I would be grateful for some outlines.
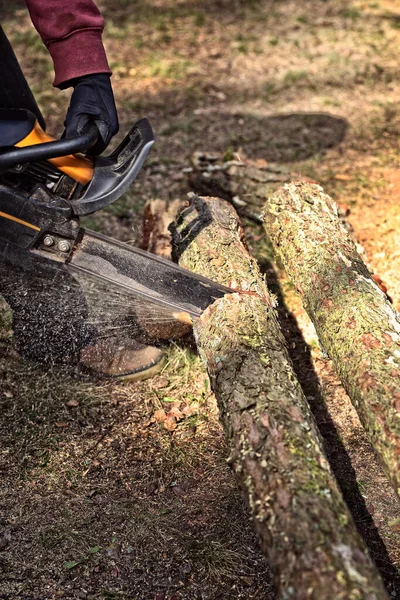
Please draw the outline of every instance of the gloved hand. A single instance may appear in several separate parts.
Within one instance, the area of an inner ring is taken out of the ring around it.
[[[101,73],[83,76],[69,82],[74,88],[66,118],[64,125],[66,128],[65,137],[68,138],[75,136],[80,135],[85,127],[90,121],[94,121],[99,131],[99,140],[92,149],[88,152],[93,155],[101,154],[105,149],[114,135],[118,132],[119,126],[117,112],[109,75]]]

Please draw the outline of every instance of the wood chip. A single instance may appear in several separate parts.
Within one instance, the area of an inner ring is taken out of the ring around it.
[[[79,402],[78,401],[73,399],[74,400],[69,400],[66,404],[67,407],[74,408],[79,406]]]

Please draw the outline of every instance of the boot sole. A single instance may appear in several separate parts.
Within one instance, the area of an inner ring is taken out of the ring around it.
[[[142,381],[150,378],[154,376],[160,372],[164,366],[166,362],[166,357],[162,354],[157,362],[151,364],[142,368],[142,369],[120,374],[108,376],[109,378],[125,382]]]

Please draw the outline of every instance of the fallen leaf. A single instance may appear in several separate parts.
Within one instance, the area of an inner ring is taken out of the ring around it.
[[[264,159],[262,159],[258,158],[260,159],[255,159],[254,164],[259,168],[266,167],[268,166],[268,162]]]
[[[63,563],[63,568],[68,570],[72,569],[81,563],[78,561],[67,561]]]
[[[164,403],[165,402],[170,403],[176,402],[176,399],[173,398],[168,396],[166,396],[162,399]]]
[[[183,418],[183,413],[176,407],[172,407],[168,414],[168,416],[172,416],[179,420]]]
[[[184,498],[186,494],[185,490],[182,487],[178,485],[172,488],[173,493],[179,497],[182,498]]]
[[[164,428],[169,431],[171,432],[175,430],[177,426],[177,424],[175,418],[172,416],[168,416],[164,422]]]
[[[167,416],[164,410],[162,409],[158,409],[160,410],[155,411],[154,415],[153,415],[155,420],[160,423],[165,421],[167,417]]]

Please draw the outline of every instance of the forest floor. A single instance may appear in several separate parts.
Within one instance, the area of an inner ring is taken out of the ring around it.
[[[0,600],[94,599],[159,600],[275,599],[272,580],[226,460],[227,452],[216,406],[201,362],[192,349],[172,345],[166,349],[168,361],[163,372],[149,381],[124,385],[83,375],[67,367],[48,368],[21,360],[13,348],[10,313],[4,303],[1,307],[0,352]],[[184,171],[193,152],[199,150],[285,163],[290,170],[313,178],[350,211],[348,218],[370,269],[381,277],[396,308],[400,310],[400,136],[400,14],[397,0],[269,0],[103,0],[102,7],[107,24],[105,37],[121,124],[119,139],[137,117],[148,116],[158,141],[132,190],[106,211],[87,219],[85,225],[134,244],[140,243],[142,211],[146,200],[184,198],[189,189]],[[400,598],[400,580],[397,568],[400,558],[400,506],[373,454],[357,416],[328,359],[320,351],[315,333],[284,273],[268,264],[271,257],[259,226],[245,222],[248,243],[266,271],[268,281],[280,300],[279,312],[294,364],[316,417],[332,467],[358,526],[393,598]],[[0,5],[0,20],[13,43],[53,134],[61,133],[69,93],[51,89],[52,65],[30,22],[22,2],[13,0]],[[187,413],[170,432],[153,418],[156,410],[173,406]]]

